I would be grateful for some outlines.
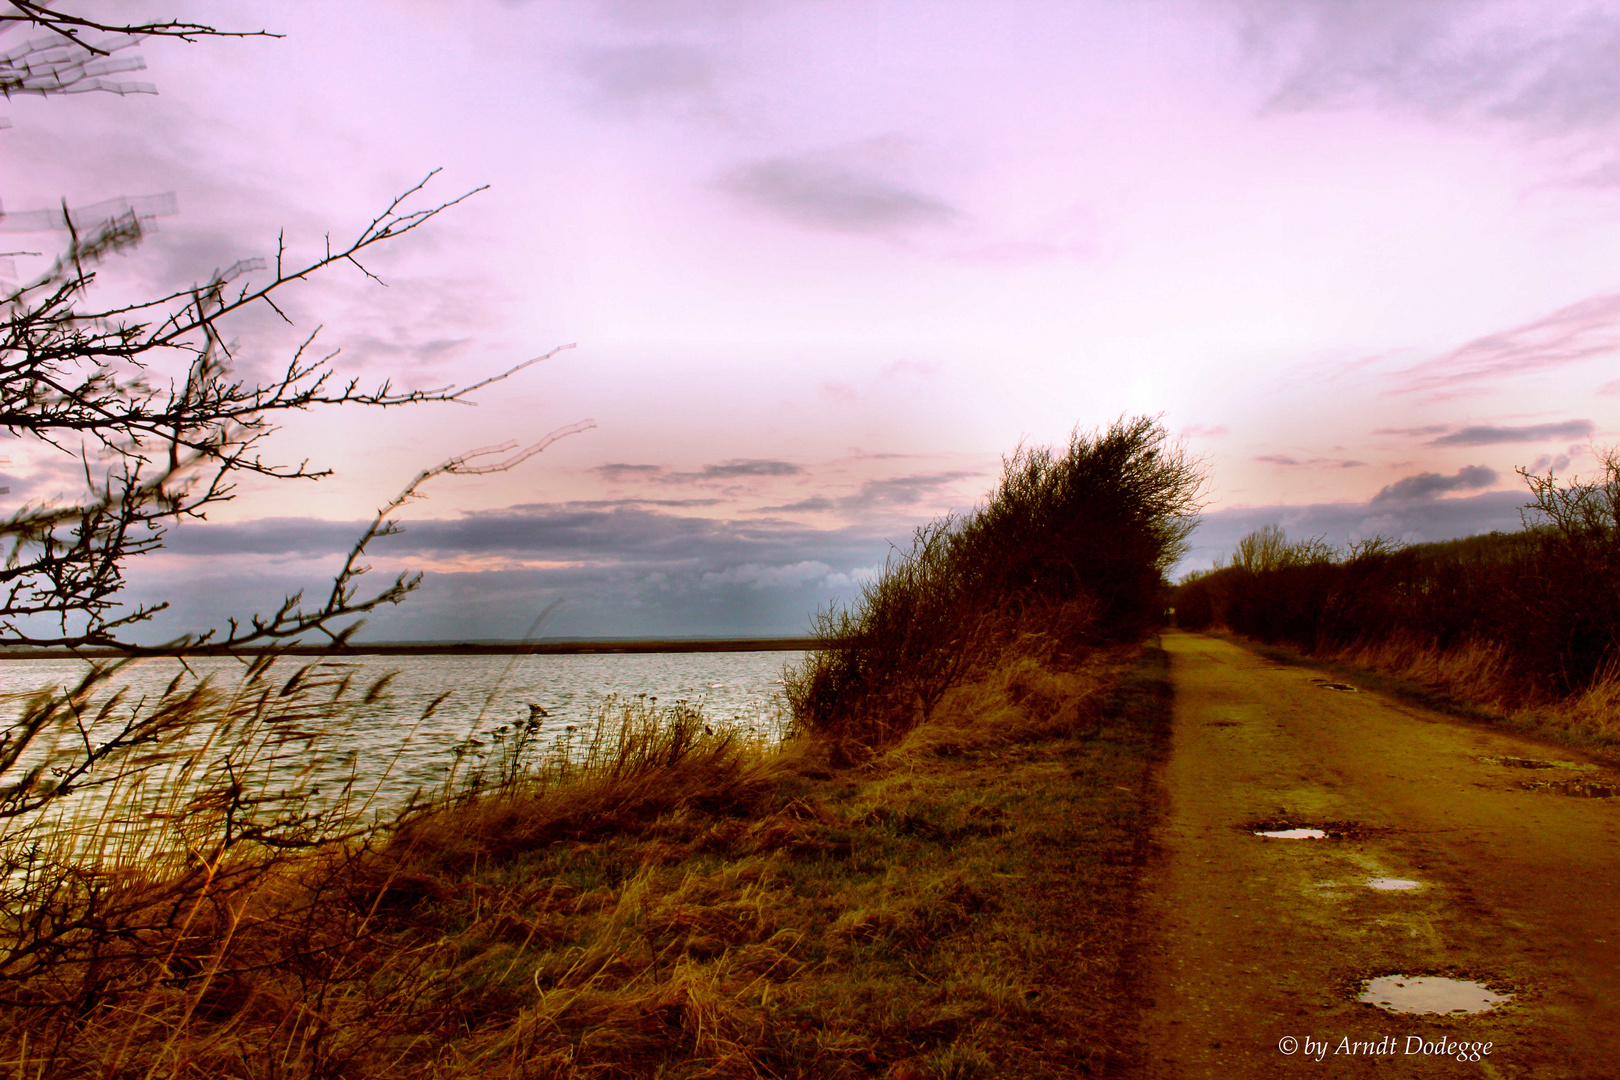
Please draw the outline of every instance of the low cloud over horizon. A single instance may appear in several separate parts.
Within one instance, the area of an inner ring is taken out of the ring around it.
[[[852,597],[908,532],[887,534],[860,526],[818,527],[777,519],[729,520],[694,516],[629,500],[620,505],[531,504],[502,511],[406,522],[403,532],[374,542],[369,561],[378,566],[365,585],[402,570],[426,567],[424,587],[401,606],[373,613],[362,640],[512,639],[521,636],[535,614],[557,599],[563,601],[542,632],[549,637],[795,636],[809,632],[811,614],[828,603]],[[141,566],[130,593],[168,598],[174,606],[149,628],[144,639],[157,641],[194,625],[213,625],[272,607],[281,597],[302,588],[316,596],[331,569],[361,533],[365,523],[275,517],[231,524],[194,523],[174,531],[164,554]],[[210,575],[210,567],[234,565],[228,590]]]
[[[795,636],[808,633],[813,612],[855,598],[894,548],[909,543],[909,530],[878,531],[857,525],[819,527],[778,519],[731,520],[699,517],[630,500],[618,505],[532,504],[494,512],[408,522],[403,533],[374,544],[375,577],[414,566],[427,568],[423,587],[402,606],[375,612],[358,640],[443,640],[516,639],[547,604],[562,601],[540,634],[549,637],[712,637]],[[322,586],[322,574],[352,545],[364,523],[276,517],[225,525],[199,523],[176,531],[164,555],[140,570],[132,591],[167,596],[175,605],[145,635],[154,642],[188,627],[264,610],[289,592]],[[1295,538],[1318,536],[1337,546],[1378,536],[1408,544],[1520,528],[1526,493],[1511,490],[1457,495],[1498,481],[1490,468],[1471,465],[1450,476],[1426,472],[1403,478],[1367,501],[1218,509],[1204,514],[1175,576],[1229,555],[1242,536],[1266,524],[1282,525]],[[208,568],[233,564],[229,587]]]

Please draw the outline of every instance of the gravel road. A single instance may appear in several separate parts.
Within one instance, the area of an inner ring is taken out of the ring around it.
[[[1172,751],[1162,776],[1163,811],[1144,913],[1157,932],[1143,960],[1146,1077],[1620,1077],[1620,797],[1590,797],[1620,789],[1620,770],[1588,755],[1433,713],[1330,680],[1317,670],[1274,663],[1226,640],[1189,633],[1165,633],[1176,697]],[[1488,1011],[1466,1016],[1393,1013],[1357,999],[1369,978],[1444,976],[1478,983],[1509,1000]],[[1290,828],[1321,829],[1324,839],[1266,839],[1255,832]],[[1416,881],[1415,888],[1375,890],[1373,879]]]

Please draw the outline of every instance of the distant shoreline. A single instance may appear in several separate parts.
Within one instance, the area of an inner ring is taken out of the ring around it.
[[[449,642],[353,643],[342,646],[316,645],[259,646],[230,649],[204,646],[190,649],[131,652],[109,649],[23,649],[0,650],[0,660],[43,659],[97,659],[133,656],[254,656],[270,654],[303,656],[414,655],[546,655],[776,651],[802,651],[829,647],[827,642],[811,638],[728,638],[724,639],[671,639],[516,642]]]

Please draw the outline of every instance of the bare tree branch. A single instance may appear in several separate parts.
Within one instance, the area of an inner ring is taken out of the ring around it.
[[[339,379],[331,365],[338,351],[316,352],[317,327],[299,344],[278,374],[260,381],[236,374],[226,331],[230,318],[260,304],[291,325],[277,292],[341,263],[380,283],[363,259],[377,245],[402,237],[484,189],[480,187],[443,202],[423,205],[417,200],[438,169],[391,200],[345,244],[327,240],[317,258],[291,264],[282,236],[273,261],[244,259],[189,288],[121,306],[97,308],[90,305],[99,262],[142,243],[150,219],[178,212],[172,194],[107,200],[96,205],[0,214],[0,230],[65,232],[67,245],[48,272],[0,294],[0,431],[71,454],[85,482],[81,498],[25,504],[0,523],[0,645],[113,647],[133,652],[167,652],[204,645],[223,649],[319,634],[340,645],[359,626],[350,618],[402,599],[419,584],[419,575],[403,575],[368,597],[357,590],[369,542],[399,530],[393,514],[431,477],[446,473],[488,473],[512,468],[587,421],[520,449],[515,444],[474,452],[425,471],[379,514],[351,551],[323,603],[306,607],[296,594],[272,612],[156,647],[131,642],[129,633],[168,605],[126,605],[122,595],[129,561],[161,549],[167,527],[232,499],[240,473],[279,479],[319,479],[329,470],[267,458],[260,449],[283,415],[320,406],[359,405],[387,408],[429,402],[470,402],[469,396],[556,354],[556,349],[469,384],[398,390],[389,381],[370,387]],[[146,92],[147,86],[106,81],[109,74],[140,69],[139,59],[112,57],[146,35],[178,38],[272,36],[263,31],[226,31],[182,20],[115,24],[61,11],[49,3],[10,0],[0,31],[24,24],[48,33],[0,55],[0,93]]]
[[[285,36],[265,31],[239,31],[221,30],[208,25],[177,20],[143,23],[108,23],[60,11],[48,3],[36,3],[29,0],[9,0],[11,11],[0,13],[0,31],[10,24],[28,25],[47,30],[67,40],[93,50],[95,46],[84,41],[82,35],[87,31],[117,35],[173,37],[191,43],[202,37],[264,37],[279,38]]]
[[[254,281],[265,261],[243,260],[189,290],[115,308],[86,310],[83,301],[94,285],[96,263],[143,240],[143,219],[134,206],[100,222],[82,222],[65,205],[60,213],[70,245],[46,275],[0,298],[0,427],[14,436],[37,440],[78,457],[89,497],[71,505],[25,505],[0,524],[0,642],[19,645],[136,647],[124,632],[165,608],[163,604],[125,609],[120,598],[129,559],[160,549],[168,522],[206,516],[207,507],[233,498],[235,474],[245,473],[281,479],[317,479],[329,471],[266,459],[258,449],[283,414],[331,405],[398,406],[432,401],[469,403],[470,395],[557,354],[559,348],[467,385],[395,390],[388,381],[367,389],[354,380],[338,383],[330,363],[338,353],[312,354],[319,327],[303,340],[277,377],[258,383],[235,376],[223,328],[225,318],[260,302],[291,323],[274,299],[275,291],[361,254],[375,245],[410,232],[476,192],[420,209],[407,204],[435,174],[390,201],[347,245],[328,246],[312,261],[289,266],[281,249],[269,280]],[[276,611],[231,627],[217,643],[207,634],[175,644],[233,646],[321,631],[337,642],[347,636],[329,630],[334,622],[404,598],[417,579],[403,577],[367,600],[353,591],[365,545],[378,534],[374,528],[361,539],[324,606],[306,611],[295,596]],[[494,464],[481,459],[517,444],[464,456],[422,474],[403,498],[433,474],[502,471],[534,455],[569,428]],[[40,616],[56,620],[51,634],[37,629]],[[177,371],[165,384],[153,375],[163,370]]]

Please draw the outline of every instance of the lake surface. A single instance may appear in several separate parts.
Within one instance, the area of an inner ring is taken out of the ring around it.
[[[486,655],[364,656],[337,658],[285,657],[277,659],[269,677],[278,686],[307,664],[320,664],[310,673],[325,678],[351,676],[358,695],[383,674],[396,673],[381,699],[346,711],[325,744],[332,761],[318,768],[313,783],[357,772],[364,787],[377,789],[384,801],[405,798],[415,789],[436,787],[457,758],[456,747],[478,742],[468,761],[495,750],[501,726],[521,726],[530,716],[531,702],[546,711],[538,741],[547,745],[570,725],[588,725],[610,695],[633,700],[640,694],[662,706],[683,702],[701,709],[711,723],[735,725],[769,737],[776,734],[782,719],[781,680],[785,666],[798,663],[805,653],[790,651],[753,652],[605,653],[574,655]],[[0,660],[0,729],[17,716],[22,697],[46,687],[76,684],[87,669],[83,660]],[[119,672],[105,689],[98,690],[90,706],[127,686],[127,702],[158,699],[177,674],[192,679],[177,660],[165,658],[138,661]],[[224,690],[239,684],[245,668],[241,661],[226,657],[189,658],[190,672]],[[421,716],[433,699],[448,694],[425,721]]]

